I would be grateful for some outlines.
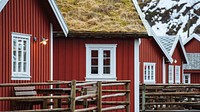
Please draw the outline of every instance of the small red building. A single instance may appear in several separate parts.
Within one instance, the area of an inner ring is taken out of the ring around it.
[[[189,64],[185,64],[184,67],[184,75],[183,77],[184,83],[200,83],[200,36],[197,34],[192,34],[191,36],[184,41],[184,46],[186,50],[188,59],[189,60]]]
[[[140,50],[140,83],[144,83],[149,84],[149,83],[153,84],[158,83],[163,83],[165,79],[165,64],[173,61],[171,57],[167,51],[163,46],[162,44],[157,37],[158,36],[153,36],[153,37],[149,39],[150,38],[143,38],[141,39]]]
[[[53,44],[51,44],[53,36],[53,31],[57,30],[62,31],[67,35],[67,28],[61,15],[54,1],[52,0],[0,0],[0,60],[0,83],[9,83],[32,82],[41,82],[51,80],[51,65],[52,61],[50,61],[52,57],[51,54],[51,48]],[[11,88],[0,88],[0,97],[2,96],[6,97],[11,95]],[[0,111],[7,111],[11,108],[9,102],[0,102]],[[49,40],[46,45],[41,44],[41,41],[47,39]]]
[[[66,38],[61,35],[63,34],[58,35],[54,40],[54,67],[53,71],[54,75],[54,80],[74,80],[72,79],[81,80],[93,81],[102,80],[104,81],[109,80],[131,80],[131,99],[130,97],[131,105],[131,112],[139,112],[139,38],[148,36],[142,22],[139,18],[136,10],[133,4],[130,0],[116,1],[83,0],[73,2],[65,0],[57,0],[57,3],[67,23],[69,30],[68,37]]]
[[[170,63],[166,63],[166,65],[164,69],[166,71],[165,74],[166,77],[164,79],[166,80],[162,83],[168,83],[172,84],[177,83],[175,84],[183,83],[182,79],[183,75],[183,64],[187,64],[188,62],[188,60],[186,54],[185,49],[183,45],[182,41],[180,37],[172,36],[163,36],[161,37],[162,36],[158,37],[161,42],[171,57],[172,57],[173,61]]]

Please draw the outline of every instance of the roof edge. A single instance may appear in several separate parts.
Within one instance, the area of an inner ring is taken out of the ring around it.
[[[1,1],[2,3],[0,5],[0,13],[2,10],[9,0],[3,0]]]
[[[177,37],[176,35],[175,40],[171,48],[170,53],[169,51],[170,56],[172,56],[174,52],[178,42],[180,37]]]
[[[179,37],[179,41],[183,52],[183,54],[185,58],[186,63],[184,64],[189,64],[189,61],[186,54],[185,48],[182,41],[181,37]]]
[[[189,42],[194,38],[198,40],[199,42],[200,40],[200,36],[194,33],[182,43],[184,44],[182,45],[185,45]]]
[[[136,11],[137,11],[140,18],[149,36],[153,36],[152,33],[151,27],[145,18],[145,16],[142,12],[137,1],[138,0],[132,0],[134,7],[135,5]]]
[[[48,0],[49,3],[58,21],[66,37],[67,37],[68,33],[68,31],[67,24],[66,24],[64,19],[60,11],[57,6],[57,5],[54,0]]]

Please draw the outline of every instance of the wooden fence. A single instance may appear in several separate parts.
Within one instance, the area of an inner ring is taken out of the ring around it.
[[[73,112],[94,111],[100,112],[109,111],[114,111],[118,110],[128,112],[130,112],[130,81],[110,81],[102,82],[100,81],[96,82],[92,82],[78,81],[72,80],[74,81],[54,81],[50,82],[28,83],[22,83],[18,84],[14,83],[0,84],[0,88],[5,87],[14,88],[12,87],[21,86],[35,86],[39,93],[37,96],[17,97],[13,95],[14,96],[8,97],[0,97],[0,101],[8,101],[12,103],[18,100],[42,99],[44,102],[43,104],[45,108],[41,109],[43,107],[36,106],[32,109],[26,110],[22,110],[25,112],[30,112],[34,111],[39,112],[60,111]],[[41,90],[47,90],[44,92],[46,92],[51,89],[51,92],[43,94]],[[63,93],[58,94],[58,90]],[[21,110],[11,110],[14,111],[23,111]]]
[[[176,112],[174,111],[183,112],[199,112],[200,110],[200,84],[140,84],[140,111],[143,112]]]

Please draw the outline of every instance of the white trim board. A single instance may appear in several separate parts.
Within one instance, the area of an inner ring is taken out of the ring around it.
[[[53,0],[48,0],[49,3],[58,21],[66,37],[67,37],[68,31],[68,29],[64,19],[57,6],[55,1]]]
[[[0,3],[0,13],[6,4],[7,4],[8,0],[1,0]]]
[[[185,45],[193,39],[195,39],[199,41],[200,41],[200,36],[196,34],[192,34],[191,36],[184,41],[183,40],[183,45]]]
[[[134,69],[134,99],[135,97],[134,104],[134,110],[135,108],[134,112],[139,112],[140,108],[139,110],[139,103],[140,105],[139,100],[139,79],[140,81],[139,76],[140,76],[139,71],[140,71],[139,64],[139,39],[135,39],[134,42],[134,66],[135,64]]]

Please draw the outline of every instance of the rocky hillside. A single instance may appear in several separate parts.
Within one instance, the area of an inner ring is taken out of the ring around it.
[[[145,17],[146,19],[152,27],[154,31],[157,35],[180,35],[184,39],[188,37],[188,35],[192,34],[193,33],[200,33],[200,0],[138,0],[140,6],[143,12],[146,16]]]

